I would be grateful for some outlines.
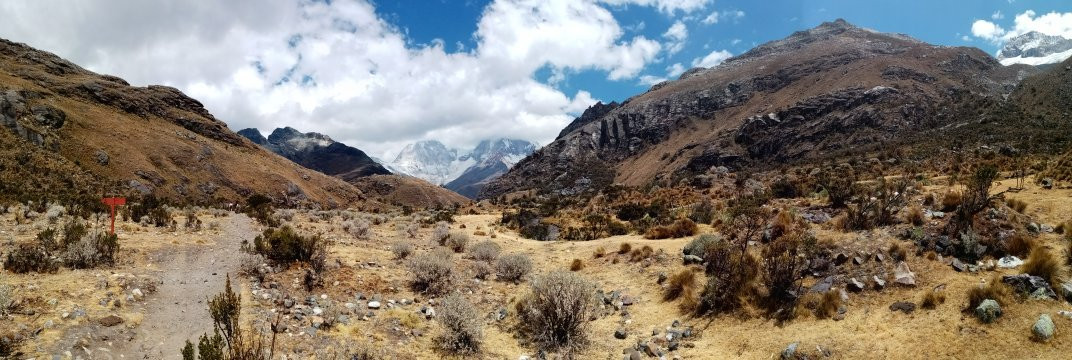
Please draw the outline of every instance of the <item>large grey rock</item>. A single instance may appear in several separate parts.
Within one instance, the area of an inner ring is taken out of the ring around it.
[[[987,299],[981,302],[979,306],[976,307],[975,314],[977,318],[984,323],[990,323],[992,322],[1002,315],[1002,310],[999,304],[995,300]]]
[[[900,285],[914,287],[916,284],[915,275],[904,261],[899,261],[894,271],[894,282]]]
[[[1019,293],[1035,296],[1050,298],[1056,298],[1056,294],[1046,280],[1040,277],[1027,274],[1020,274],[1018,275],[1011,275],[1003,276],[1002,282],[1008,285]]]
[[[998,260],[997,265],[1000,268],[1014,268],[1018,267],[1024,263],[1021,259],[1015,256],[1009,255]]]
[[[1034,338],[1037,341],[1045,342],[1050,340],[1054,336],[1055,326],[1051,318],[1048,314],[1042,314],[1032,327]]]

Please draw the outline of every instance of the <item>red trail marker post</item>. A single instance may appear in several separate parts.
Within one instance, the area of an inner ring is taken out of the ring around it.
[[[115,235],[114,226],[116,214],[116,206],[125,205],[126,203],[126,199],[121,197],[105,197],[107,198],[102,198],[102,202],[110,207],[110,215],[111,223],[110,230],[112,235]]]

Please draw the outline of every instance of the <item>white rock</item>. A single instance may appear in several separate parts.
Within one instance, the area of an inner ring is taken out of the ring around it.
[[[370,301],[369,303],[368,301],[367,307],[370,309],[378,309],[381,307],[381,303],[377,301]]]
[[[1002,258],[998,260],[997,266],[1001,268],[1015,268],[1020,266],[1025,262],[1019,258],[1015,256],[1010,255]]]

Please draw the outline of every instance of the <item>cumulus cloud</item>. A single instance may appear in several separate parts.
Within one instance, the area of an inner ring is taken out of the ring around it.
[[[720,64],[727,59],[733,56],[731,53],[726,50],[717,50],[710,53],[702,58],[697,58],[693,60],[692,65],[694,67],[701,67],[708,68],[716,66]]]
[[[54,0],[0,1],[0,13],[12,15],[0,24],[0,36],[48,50],[97,72],[118,75],[137,85],[162,84],[174,86],[203,102],[208,109],[235,130],[252,126],[264,131],[283,126],[320,132],[384,158],[415,139],[438,139],[452,146],[471,146],[481,139],[502,136],[548,143],[576,114],[597,101],[588,91],[567,94],[534,78],[537,71],[549,68],[559,81],[568,71],[600,70],[611,80],[633,79],[664,50],[658,40],[626,35],[605,4],[634,4],[655,7],[664,12],[695,11],[710,1],[497,0],[485,8],[473,36],[477,43],[470,49],[454,44],[448,49],[442,40],[415,46],[401,29],[379,17],[369,1],[237,0],[216,2],[149,0],[104,0],[91,3]]]
[[[688,31],[686,25],[680,20],[674,23],[666,32],[662,34],[663,37],[669,40],[669,42],[666,47],[668,53],[672,55],[684,49],[685,43],[688,36]]]
[[[720,23],[720,19],[738,21],[746,16],[745,12],[740,10],[727,10],[725,11],[715,11],[710,14],[701,21],[702,23],[708,25]]]
[[[670,77],[677,77],[684,73],[686,69],[684,67],[681,63],[674,63],[666,68],[667,74]]]
[[[1031,9],[1015,16],[1013,25],[1009,30],[989,20],[978,20],[974,21],[971,28],[973,36],[997,43],[1001,43],[1014,37],[1033,31],[1049,35],[1061,36],[1072,39],[1072,12],[1063,13],[1053,12],[1039,15]],[[1005,17],[997,11],[991,18],[997,20]]]

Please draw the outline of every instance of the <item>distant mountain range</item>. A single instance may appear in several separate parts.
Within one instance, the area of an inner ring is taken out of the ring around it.
[[[238,131],[239,134],[264,147],[288,159],[308,168],[349,181],[365,176],[390,174],[389,171],[360,150],[335,141],[325,135],[313,132],[303,133],[291,127],[276,128],[266,139],[257,129],[248,128]]]
[[[1043,34],[1035,31],[1031,31],[1008,40],[998,54],[997,58],[1003,65],[1024,64],[1037,66],[1058,63],[1072,57],[1072,40],[1063,37]]]
[[[478,194],[485,184],[509,170],[514,164],[535,151],[536,146],[529,141],[512,139],[482,140],[473,150],[466,152],[450,148],[435,140],[422,141],[407,145],[393,161],[384,165],[393,172],[420,178],[445,187],[465,196],[472,198]]]

